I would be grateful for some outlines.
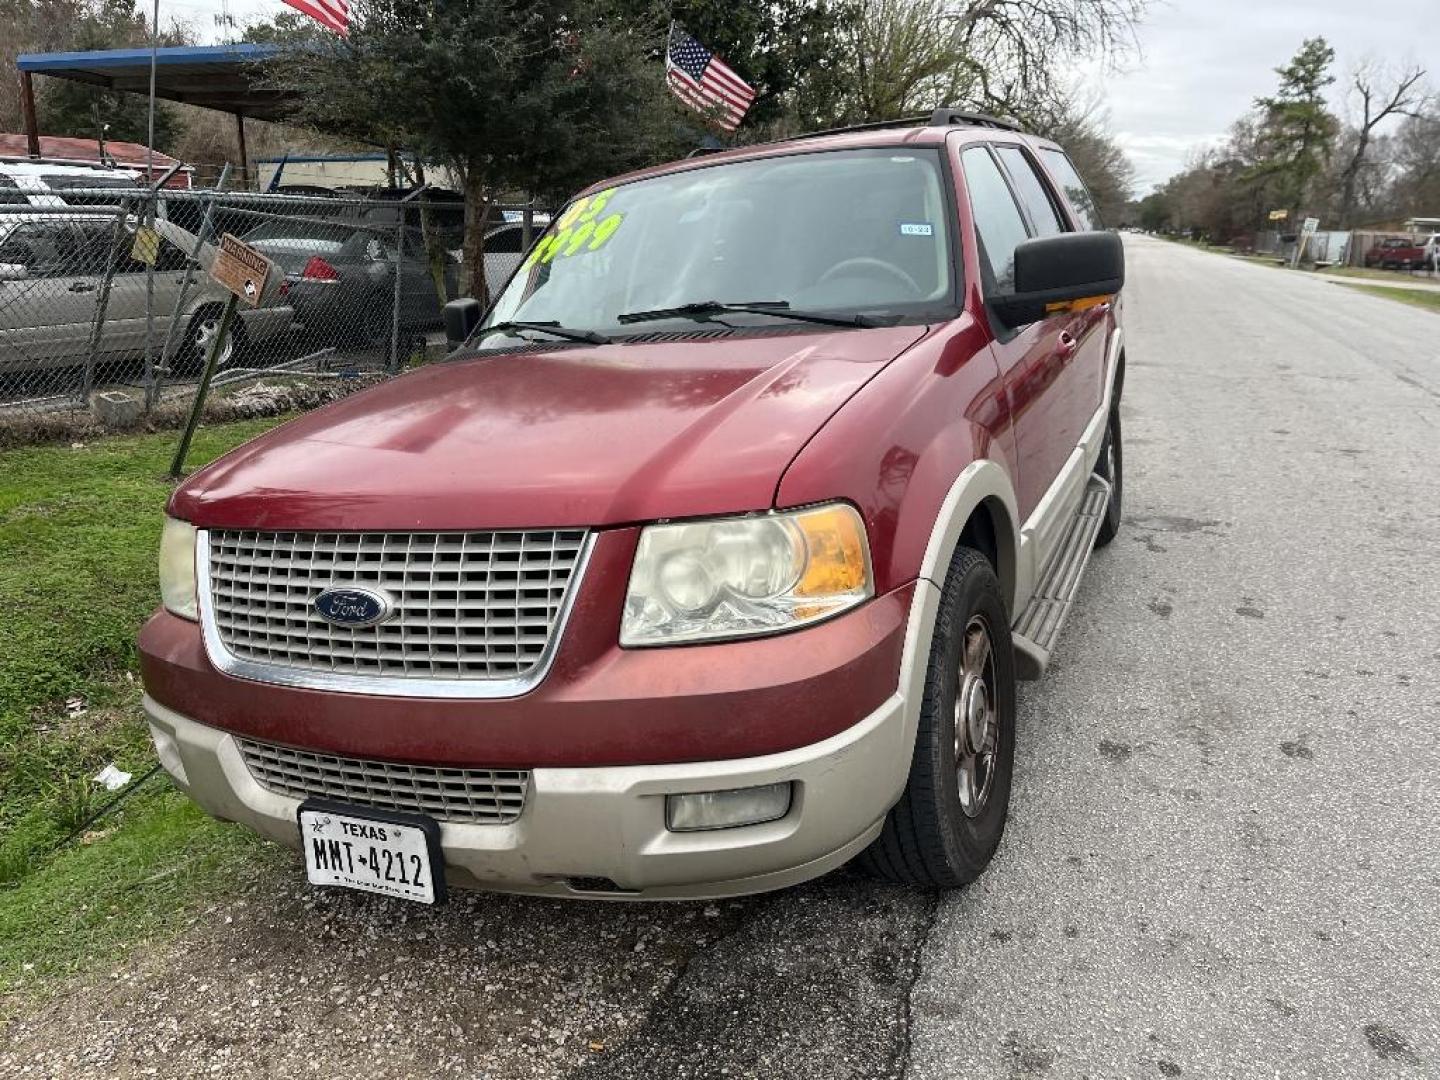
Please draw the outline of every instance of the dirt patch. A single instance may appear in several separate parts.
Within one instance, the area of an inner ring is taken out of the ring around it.
[[[0,1036],[0,1074],[53,1076],[244,1076],[353,1075],[371,1077],[459,1075],[524,1080],[563,1076],[584,1060],[611,1047],[641,1020],[696,951],[732,931],[747,904],[623,905],[561,902],[463,892],[434,910],[365,895],[309,890],[294,877],[269,878],[235,903],[204,910],[176,942],[139,953],[133,960],[29,1014],[13,1015]]]

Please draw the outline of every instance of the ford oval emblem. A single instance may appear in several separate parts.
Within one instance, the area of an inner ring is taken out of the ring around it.
[[[322,618],[333,624],[350,628],[359,628],[372,626],[383,621],[392,614],[394,606],[390,597],[382,592],[363,587],[348,586],[330,588],[317,595],[312,605]]]

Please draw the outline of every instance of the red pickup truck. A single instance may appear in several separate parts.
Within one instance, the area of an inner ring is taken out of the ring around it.
[[[139,635],[147,710],[160,762],[201,807],[303,851],[308,880],[435,903],[448,885],[606,898],[710,897],[786,887],[858,857],[879,876],[924,887],[957,887],[977,877],[994,853],[1006,821],[1015,752],[1016,679],[1042,675],[1091,551],[1120,527],[1123,247],[1104,230],[1063,148],[993,119],[939,109],[934,115],[696,157],[607,181],[579,195],[538,241],[486,314],[470,299],[446,307],[452,357],[298,419],[239,448],[188,479],[169,502],[160,562],[163,605]]]
[[[1365,253],[1364,262],[1367,267],[1396,270],[1407,270],[1435,268],[1435,257],[1440,240],[1440,234],[1418,239],[1398,237],[1385,238]]]

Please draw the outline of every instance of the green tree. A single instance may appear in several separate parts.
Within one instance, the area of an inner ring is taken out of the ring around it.
[[[1291,210],[1293,219],[1305,205],[1313,183],[1326,169],[1339,127],[1337,120],[1328,110],[1323,90],[1336,80],[1329,70],[1336,54],[1323,37],[1307,39],[1289,62],[1275,70],[1281,79],[1275,95],[1255,99],[1260,118],[1258,133],[1259,162],[1250,170],[1249,179],[1269,193],[1272,203]]]
[[[661,61],[667,18],[662,7],[598,0],[356,0],[349,38],[330,37],[273,61],[268,79],[300,103],[291,119],[317,129],[382,146],[410,148],[423,158],[444,162],[462,180],[466,209],[464,256],[468,294],[486,297],[484,235],[494,201],[506,193],[532,192],[557,199],[594,180],[674,154],[678,148],[677,104],[665,88]]]
[[[43,134],[93,138],[99,137],[100,125],[108,125],[105,139],[146,144],[148,135],[148,96],[144,94],[112,91],[68,80],[46,79],[37,101],[38,122]],[[149,23],[130,0],[97,0],[82,10],[67,36],[65,48],[74,51],[146,46],[150,43]],[[155,149],[166,151],[173,148],[183,127],[175,110],[158,101],[155,114]],[[189,43],[189,35],[183,27],[173,26],[158,35],[161,47]]]
[[[245,25],[240,35],[240,42],[262,44],[284,44],[311,43],[323,40],[330,33],[315,20],[296,11],[283,11],[275,14],[273,18],[251,21]]]
[[[852,73],[845,63],[845,38],[860,13],[858,0],[676,0],[671,9],[675,19],[755,88],[757,96],[741,127],[768,134],[814,129],[842,122],[851,90]]]

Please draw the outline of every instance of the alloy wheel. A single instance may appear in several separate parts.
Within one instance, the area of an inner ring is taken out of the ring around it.
[[[220,328],[220,321],[218,317],[210,316],[199,320],[192,331],[192,348],[201,365],[205,362],[209,355],[209,351]],[[225,366],[229,361],[233,353],[234,345],[233,334],[223,347],[218,359],[217,368]]]
[[[967,622],[963,636],[958,690],[954,708],[954,753],[957,788],[962,812],[969,818],[978,817],[986,807],[994,784],[999,738],[999,720],[997,710],[997,678],[990,629],[984,616],[976,614]]]

